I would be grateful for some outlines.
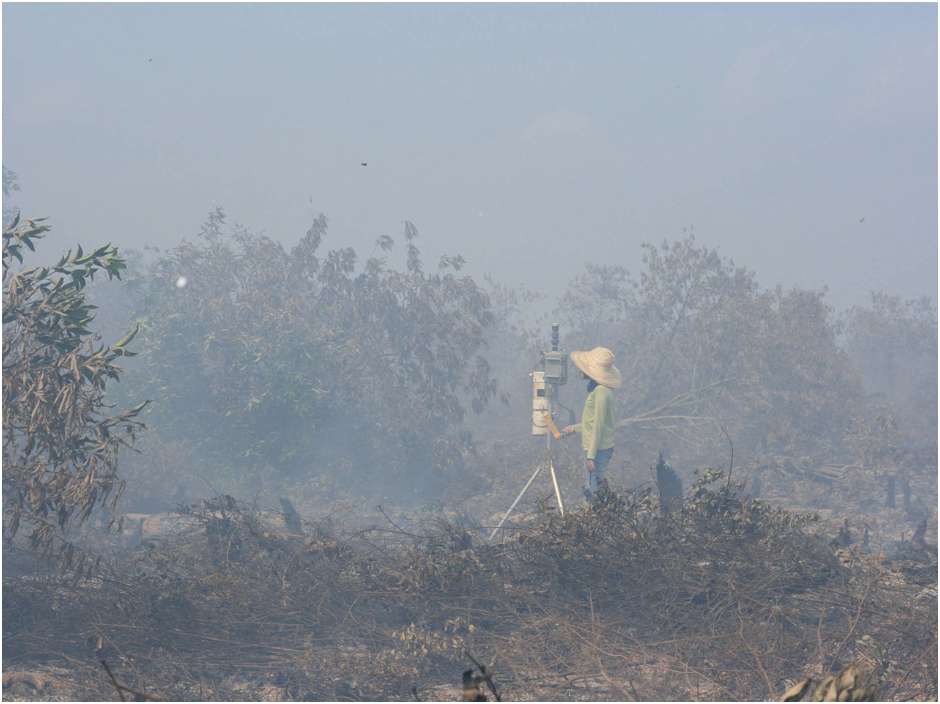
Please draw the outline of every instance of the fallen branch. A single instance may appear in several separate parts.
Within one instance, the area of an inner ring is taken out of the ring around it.
[[[134,696],[134,701],[162,701],[161,699],[126,686],[119,683],[113,673],[106,661],[103,659],[99,661],[108,675],[113,687],[115,688],[121,701],[127,701],[124,696],[124,692]]]
[[[469,651],[470,650],[465,650],[466,655],[474,664],[480,672],[482,676],[492,693],[496,701],[502,701],[497,691],[491,675],[486,671],[486,666],[477,661]]]

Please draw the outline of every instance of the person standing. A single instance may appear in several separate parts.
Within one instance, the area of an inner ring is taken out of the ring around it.
[[[588,394],[584,404],[581,423],[568,426],[561,430],[563,434],[581,433],[587,473],[587,483],[585,495],[589,502],[593,500],[598,490],[607,483],[605,475],[613,454],[615,429],[613,390],[619,388],[622,382],[620,371],[614,366],[614,354],[609,348],[597,347],[589,351],[574,351],[569,356],[587,381]]]

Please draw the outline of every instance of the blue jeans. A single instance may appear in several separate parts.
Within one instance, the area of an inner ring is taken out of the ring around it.
[[[595,468],[593,472],[587,471],[587,485],[585,493],[589,501],[592,500],[594,495],[605,482],[605,474],[613,455],[614,447],[602,450],[598,450],[594,462]]]

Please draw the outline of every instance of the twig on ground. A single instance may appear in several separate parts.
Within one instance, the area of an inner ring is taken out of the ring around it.
[[[491,675],[487,672],[486,667],[473,657],[469,650],[464,649],[467,656],[474,664],[480,672],[492,693],[496,701],[502,701],[497,691]]]

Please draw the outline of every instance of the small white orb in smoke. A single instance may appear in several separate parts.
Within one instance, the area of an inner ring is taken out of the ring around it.
[[[186,276],[179,276],[175,283],[176,287],[180,289],[184,288],[188,282]]]

